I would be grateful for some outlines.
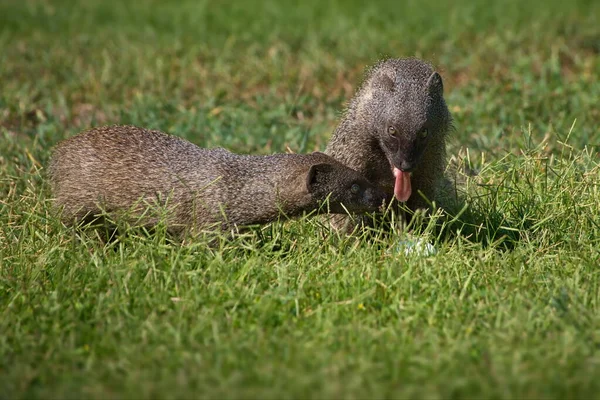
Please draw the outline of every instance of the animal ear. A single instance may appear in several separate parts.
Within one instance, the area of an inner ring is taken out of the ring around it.
[[[313,193],[318,187],[320,185],[326,182],[329,174],[333,171],[333,166],[330,164],[323,163],[317,164],[311,166],[306,177],[306,188],[309,193]]]
[[[443,84],[442,79],[439,73],[434,71],[428,79],[427,84],[428,91],[431,96],[442,96],[443,94]]]

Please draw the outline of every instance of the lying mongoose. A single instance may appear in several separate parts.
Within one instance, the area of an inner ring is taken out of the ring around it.
[[[444,100],[442,78],[429,63],[416,59],[388,59],[377,64],[367,72],[365,81],[350,102],[343,118],[329,142],[325,152],[344,164],[357,171],[387,192],[390,199],[394,197],[412,210],[427,208],[434,199],[446,166],[446,137],[452,123],[451,115]]]
[[[167,209],[166,221],[169,231],[176,234],[192,228],[203,228],[213,225],[223,229],[240,226],[270,222],[281,216],[291,217],[314,211],[336,213],[375,211],[386,202],[386,194],[355,171],[323,153],[302,154],[278,154],[266,156],[238,155],[221,148],[209,149],[201,148],[183,139],[157,131],[130,126],[113,126],[92,129],[63,141],[57,146],[49,163],[49,176],[56,204],[62,209],[62,219],[67,225],[87,220],[103,211],[111,215],[126,216],[133,222],[143,221],[144,226],[156,225],[158,217],[152,213],[144,215],[150,206],[157,205]]]

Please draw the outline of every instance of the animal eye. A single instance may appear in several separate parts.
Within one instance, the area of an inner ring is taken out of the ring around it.
[[[396,134],[396,130],[395,127],[391,126],[390,125],[387,129],[388,134],[389,134],[393,136]]]
[[[423,129],[420,133],[421,138],[426,138],[428,135],[428,131],[427,129]]]
[[[350,190],[352,194],[358,194],[360,191],[360,186],[356,183],[352,185]]]

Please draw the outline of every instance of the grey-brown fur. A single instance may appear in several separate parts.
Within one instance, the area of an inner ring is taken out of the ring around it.
[[[65,223],[77,222],[104,211],[117,216],[127,215],[135,220],[151,205],[166,206],[168,228],[174,232],[215,224],[224,228],[273,221],[283,214],[290,217],[319,209],[325,200],[329,200],[329,212],[338,213],[374,211],[384,203],[385,193],[370,183],[358,173],[323,153],[301,154],[278,154],[267,156],[237,155],[221,148],[209,149],[201,148],[183,139],[160,132],[129,126],[112,126],[92,129],[61,142],[54,151],[49,166],[49,176],[56,204],[62,209],[62,217]],[[157,217],[150,214],[140,220],[146,225],[155,224]]]
[[[340,124],[335,131],[325,152],[363,175],[370,181],[380,186],[392,197],[395,181],[392,172],[393,167],[412,172],[412,194],[406,204],[412,210],[428,207],[428,201],[435,200],[438,187],[443,176],[446,163],[446,137],[452,123],[451,115],[444,100],[442,79],[430,64],[417,59],[388,59],[377,64],[368,71],[364,82],[351,101]],[[394,126],[397,137],[389,136],[388,126]],[[429,132],[424,140],[419,134],[425,127]]]

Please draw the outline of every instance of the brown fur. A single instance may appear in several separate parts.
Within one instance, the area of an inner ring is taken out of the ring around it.
[[[365,81],[351,101],[343,118],[333,135],[325,152],[360,173],[387,192],[388,196],[392,200],[395,180],[392,171],[394,166],[405,171],[411,171],[412,195],[405,204],[412,210],[428,208],[428,204],[436,199],[437,192],[443,178],[446,164],[446,137],[453,121],[443,98],[443,86],[441,78],[429,63],[415,59],[389,59],[376,64],[367,74]],[[390,126],[394,127],[397,135],[392,137],[387,133]],[[429,135],[424,139],[418,135],[426,128]]]
[[[66,224],[76,223],[105,211],[114,217],[149,226],[156,224],[158,216],[153,210],[166,210],[166,221],[170,231],[179,233],[190,228],[218,225],[222,228],[264,223],[275,220],[283,215],[290,217],[313,211],[325,211],[336,213],[374,211],[384,203],[385,193],[370,183],[358,173],[322,153],[301,154],[278,154],[267,156],[238,155],[221,148],[203,149],[183,139],[160,132],[129,126],[113,126],[92,129],[61,142],[55,150],[49,165],[49,174],[56,205],[62,209],[62,219]],[[329,209],[322,209],[327,200]]]

